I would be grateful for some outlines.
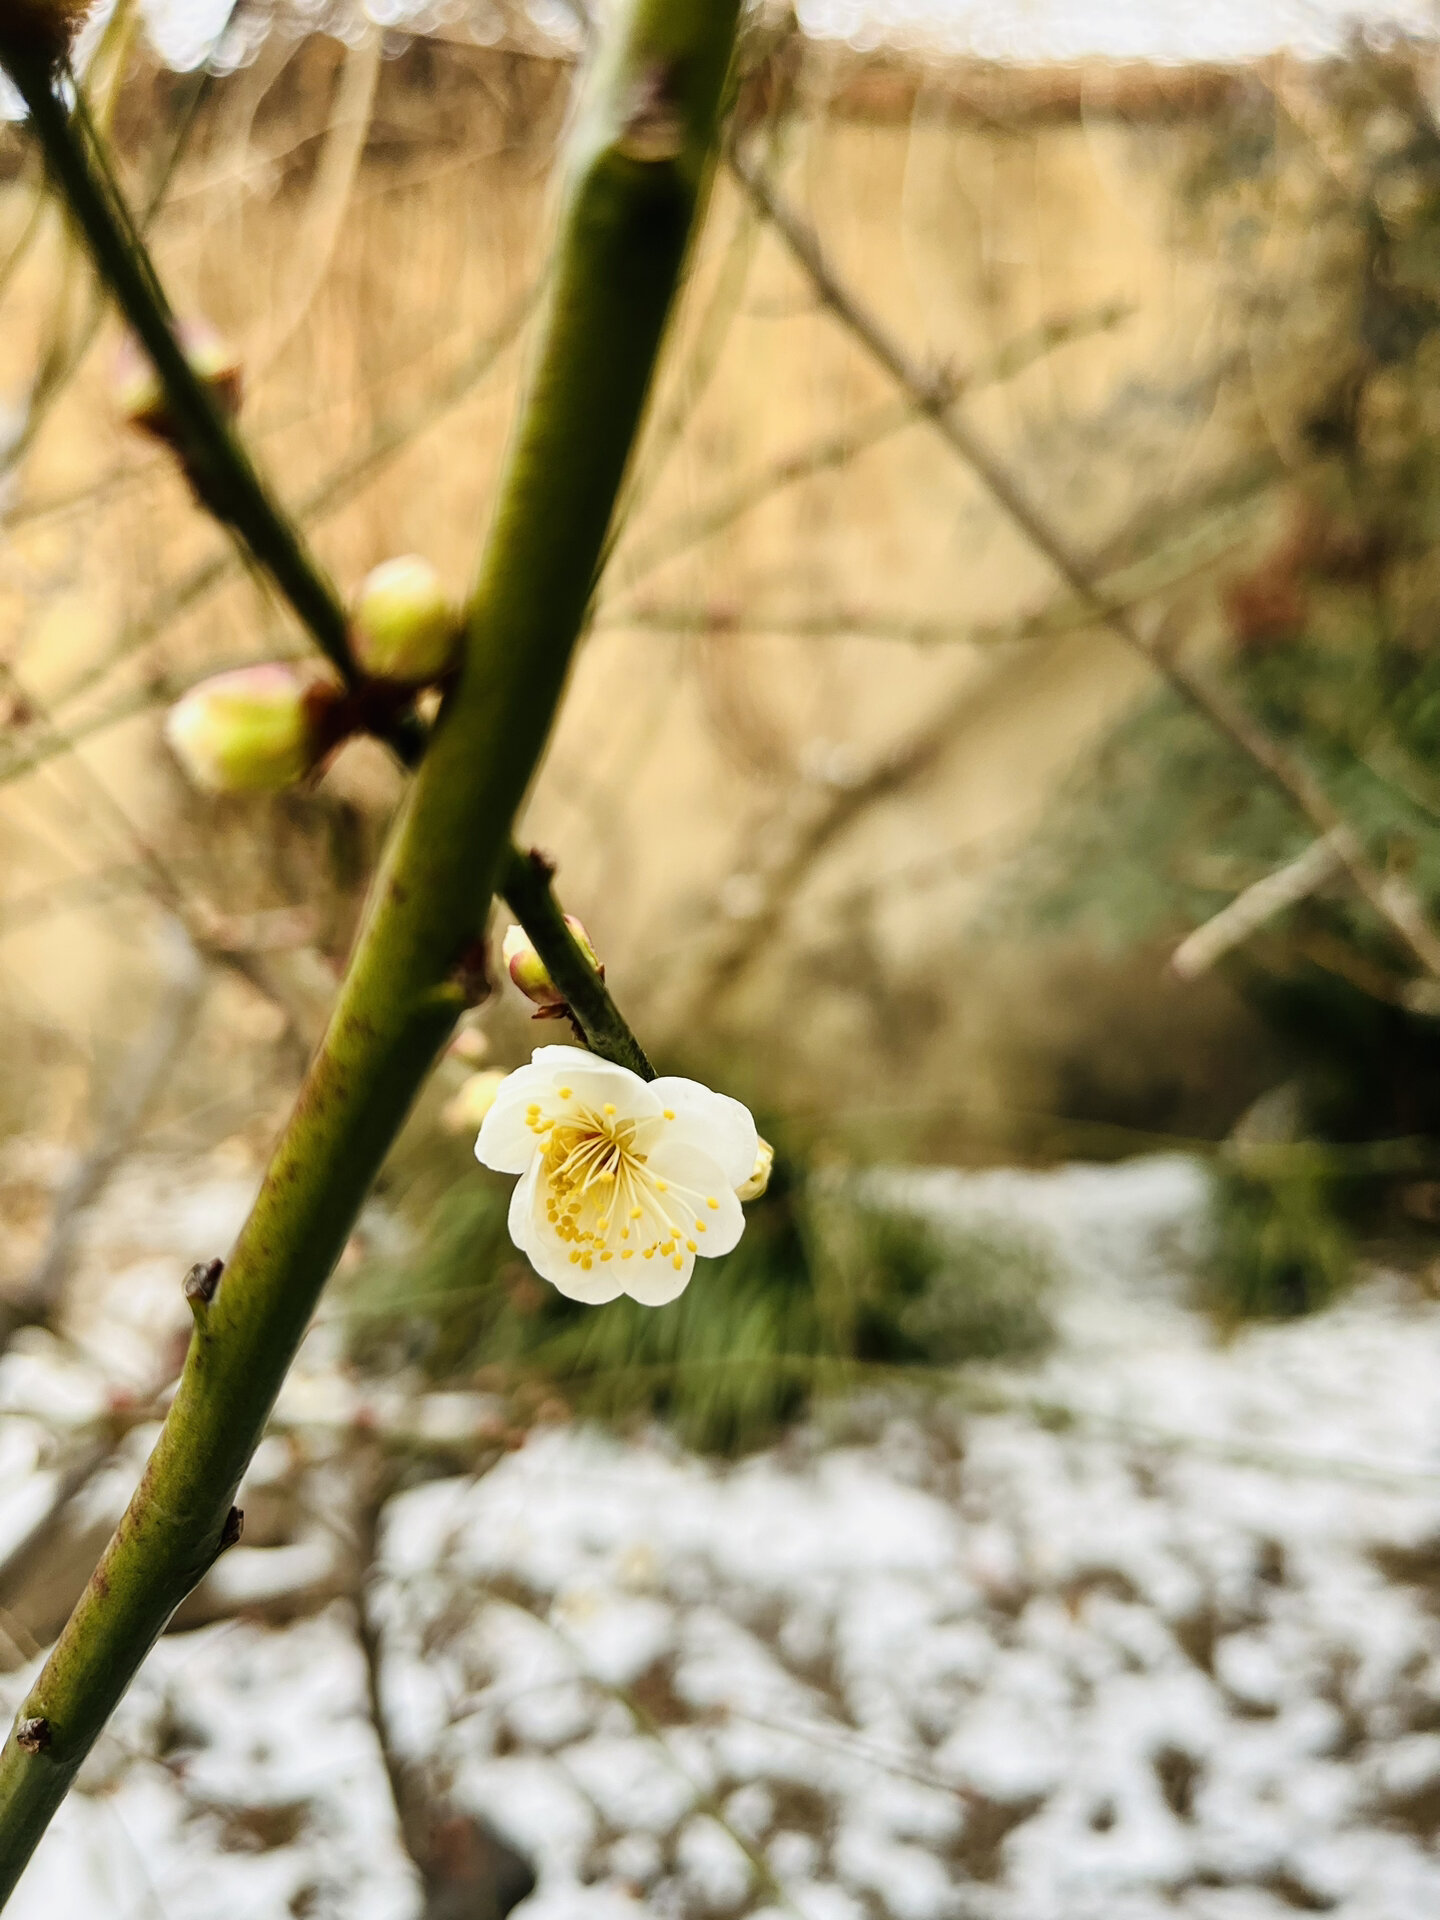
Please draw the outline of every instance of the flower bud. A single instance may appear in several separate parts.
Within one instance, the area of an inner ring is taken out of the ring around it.
[[[8,53],[40,57],[46,61],[57,62],[67,53],[79,28],[89,10],[93,0],[5,0],[0,7],[0,48]]]
[[[460,635],[460,621],[434,568],[423,557],[408,555],[391,559],[373,569],[361,587],[353,615],[351,642],[357,664],[367,676],[407,686],[423,686],[442,676],[453,663]]]
[[[172,708],[165,722],[166,740],[194,784],[213,793],[276,790],[294,784],[315,768],[340,736],[337,721],[344,690],[307,667],[272,662],[219,674],[195,686]]]
[[[117,359],[114,392],[117,407],[131,425],[171,444],[176,434],[163,386],[140,341],[128,335]],[[190,366],[201,382],[209,388],[223,414],[232,418],[239,412],[243,387],[243,365],[237,353],[218,331],[204,319],[194,318],[179,322],[178,336]]]
[[[774,1147],[762,1137],[757,1137],[757,1153],[754,1166],[749,1177],[736,1191],[736,1196],[740,1201],[745,1202],[760,1198],[768,1188],[775,1156]]]
[[[441,1112],[441,1123],[446,1131],[457,1134],[476,1134],[494,1103],[501,1086],[509,1076],[501,1069],[488,1069],[469,1075]]]
[[[513,924],[506,933],[502,947],[502,956],[513,982],[522,993],[543,1011],[564,1008],[565,1000],[523,928]],[[603,974],[603,970],[583,925],[576,917],[565,915],[566,925],[592,964]]]

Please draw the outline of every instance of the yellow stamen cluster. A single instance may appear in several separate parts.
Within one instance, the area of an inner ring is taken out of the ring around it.
[[[541,1150],[540,1174],[549,1224],[558,1239],[569,1246],[569,1261],[588,1272],[596,1261],[667,1258],[678,1272],[685,1267],[685,1253],[699,1250],[685,1230],[701,1203],[702,1195],[675,1186],[649,1169],[649,1154],[641,1145],[642,1128],[648,1137],[652,1124],[619,1117],[615,1105],[607,1102],[597,1111],[579,1102],[571,1112],[548,1116],[539,1101],[530,1103],[525,1119]],[[560,1101],[572,1101],[572,1087],[557,1088]],[[717,1196],[703,1196],[705,1204],[714,1210],[720,1205]],[[694,1231],[704,1232],[704,1222],[694,1218]]]

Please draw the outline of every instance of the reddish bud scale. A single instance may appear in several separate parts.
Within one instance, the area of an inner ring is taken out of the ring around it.
[[[117,358],[114,388],[117,407],[129,424],[174,448],[179,436],[161,381],[139,341],[128,335]],[[236,352],[217,330],[201,318],[182,320],[176,331],[192,371],[211,392],[226,418],[238,416],[243,398],[243,364]]]

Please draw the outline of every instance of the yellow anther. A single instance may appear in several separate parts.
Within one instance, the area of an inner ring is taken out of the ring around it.
[[[622,1260],[627,1260],[635,1256],[633,1247],[622,1250],[621,1256]]]
[[[593,1267],[593,1259],[588,1253],[583,1256],[581,1261],[582,1269],[588,1271]]]
[[[563,1099],[568,1099],[572,1097],[572,1090],[569,1086],[558,1088],[558,1096]]]
[[[679,1271],[683,1270],[684,1262],[682,1256],[676,1255],[673,1259],[672,1264],[675,1270]]]
[[[631,1209],[629,1216],[630,1220],[637,1220],[643,1217],[643,1209],[637,1206]]]
[[[656,1184],[658,1191],[663,1192],[668,1191],[668,1183],[663,1179],[657,1179]]]
[[[653,1245],[645,1250],[643,1257],[647,1260],[653,1258],[656,1250]]]
[[[616,1106],[612,1103],[606,1102],[603,1107],[604,1114],[608,1116],[613,1116],[617,1110]]]
[[[660,1248],[660,1252],[666,1257],[671,1256],[674,1250],[675,1241],[672,1239],[663,1244]]]
[[[599,1257],[602,1263],[611,1261],[614,1257],[612,1251],[602,1251]]]
[[[667,1108],[663,1110],[664,1118],[668,1121],[674,1120],[676,1116],[673,1109]]]
[[[694,1222],[695,1230],[700,1233],[704,1233],[707,1229],[706,1224],[704,1221],[698,1219]]]
[[[696,1242],[692,1240],[687,1240],[686,1245],[688,1251],[692,1253],[698,1253],[698,1248]]]
[[[713,1210],[718,1210],[720,1204],[717,1197],[711,1196],[707,1198],[707,1205]]]
[[[569,1258],[571,1264],[578,1264],[581,1257],[579,1251],[571,1251]]]

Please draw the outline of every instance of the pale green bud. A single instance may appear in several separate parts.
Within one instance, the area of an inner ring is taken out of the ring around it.
[[[194,784],[212,793],[278,790],[294,784],[314,769],[339,738],[338,715],[344,691],[308,667],[271,663],[221,673],[192,688],[171,710],[165,722],[165,739]]]
[[[453,664],[460,635],[460,619],[432,565],[421,556],[407,555],[391,559],[373,569],[361,587],[353,615],[351,645],[357,664],[368,677],[407,686],[424,686],[443,676]]]
[[[761,1197],[768,1189],[775,1156],[774,1147],[762,1137],[757,1136],[757,1156],[750,1176],[736,1191],[737,1198],[744,1203]]]
[[[513,984],[541,1010],[564,1008],[565,1000],[523,928],[512,924],[504,937],[502,955]],[[603,974],[603,970],[583,925],[576,917],[565,915],[566,924],[591,963]]]

